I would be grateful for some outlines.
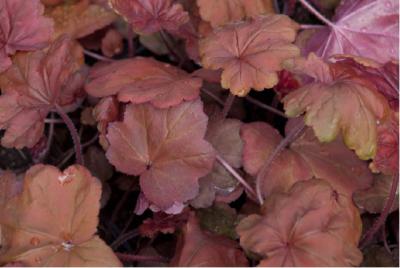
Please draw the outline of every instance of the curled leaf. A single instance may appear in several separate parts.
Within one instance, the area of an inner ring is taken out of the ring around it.
[[[278,78],[277,71],[283,69],[281,65],[283,61],[289,58],[297,56],[299,52],[298,48],[292,44],[295,38],[298,25],[288,17],[283,15],[268,15],[257,17],[248,21],[229,24],[221,28],[217,29],[200,42],[200,57],[204,68],[216,70],[223,69],[221,80],[222,87],[230,90],[232,94],[240,96],[245,96],[252,88],[259,91],[272,87],[278,83]]]
[[[259,266],[358,266],[362,260],[362,254],[357,247],[361,232],[361,220],[357,210],[352,204],[350,199],[340,195],[326,182],[316,179],[307,181],[297,182],[287,194],[273,194],[266,201],[262,215],[253,214],[243,219],[239,224],[236,229],[240,237],[240,243],[243,248],[263,256]]]
[[[191,76],[185,72],[171,65],[148,58],[137,57],[133,59],[124,60],[95,68],[90,72],[90,81],[86,86],[86,90],[91,96],[102,97],[117,94],[118,100],[125,102],[141,103],[150,102],[155,106],[160,108],[164,108],[177,105],[184,100],[192,100],[197,98],[202,84],[202,80]]]
[[[109,247],[95,234],[98,222],[99,203],[101,191],[100,182],[95,178],[82,166],[71,166],[63,172],[52,166],[36,165],[27,171],[24,180],[23,191],[8,204],[0,220],[0,224],[5,234],[5,242],[1,250],[0,259],[1,264],[12,262],[21,262],[25,265],[32,266],[121,266],[120,262]]]
[[[132,175],[140,175],[140,186],[148,200],[164,211],[172,207],[183,203],[195,197],[198,192],[198,179],[211,171],[215,156],[214,150],[210,144],[204,140],[207,123],[207,117],[202,111],[202,104],[200,100],[186,102],[169,109],[158,109],[148,104],[135,105],[131,104],[126,107],[123,122],[116,122],[109,124],[107,138],[110,145],[106,154],[111,163],[120,171]]]
[[[350,68],[341,64],[330,63],[330,64],[317,60],[312,53],[307,59],[295,59],[286,63],[286,67],[292,70],[297,71],[312,77],[316,80],[287,95],[283,100],[285,110],[287,115],[291,117],[299,116],[305,113],[304,120],[307,125],[312,127],[316,135],[321,142],[329,142],[335,139],[340,132],[343,136],[344,142],[349,148],[354,150],[361,159],[366,160],[374,157],[376,153],[377,143],[377,121],[384,119],[387,114],[389,107],[385,98],[377,92],[374,84],[360,76]]]
[[[182,5],[177,3],[173,4],[171,0],[110,0],[109,2],[114,10],[126,19],[132,26],[134,30],[139,33],[146,34],[157,32],[164,29],[171,32],[176,32],[180,26],[189,21],[188,13],[184,11]]]
[[[32,51],[44,48],[49,44],[53,30],[53,23],[50,19],[43,16],[44,8],[40,1],[41,0],[32,0],[28,1],[22,0],[2,0],[0,3],[0,73],[4,71],[11,66],[12,62],[9,56],[14,55],[16,51]]]

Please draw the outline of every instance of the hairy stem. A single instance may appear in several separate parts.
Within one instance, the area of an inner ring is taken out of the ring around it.
[[[393,177],[392,183],[388,198],[380,215],[369,230],[366,232],[360,244],[360,247],[363,248],[367,245],[368,242],[372,239],[375,234],[381,227],[385,222],[387,217],[388,216],[395,201],[396,197],[396,192],[398,187],[399,179],[399,175],[397,172]]]
[[[219,104],[222,106],[224,106],[224,104],[223,100],[222,100],[216,95],[214,93],[203,87],[202,89],[201,87],[201,91],[202,91],[207,95],[209,96]]]
[[[288,135],[281,141],[268,158],[267,160],[261,168],[256,178],[256,190],[257,198],[260,204],[264,204],[264,200],[262,192],[262,184],[263,178],[265,178],[268,174],[270,167],[273,162],[288,145],[292,142],[305,130],[305,126],[303,122],[300,122],[300,123],[296,125]]]
[[[230,93],[229,94],[226,100],[225,101],[222,113],[223,118],[226,118],[232,106],[235,99],[235,95],[234,95]]]
[[[304,7],[320,20],[330,27],[335,28],[335,25],[328,19],[324,16],[310,4],[305,0],[298,0]]]
[[[115,253],[118,258],[123,261],[134,262],[139,262],[137,261],[146,262],[144,261],[151,262],[168,262],[168,260],[160,256],[151,256],[137,255],[122,253],[117,252]]]
[[[115,62],[115,60],[98,54],[85,49],[84,50],[84,54],[98,60],[108,62]]]
[[[217,155],[216,158],[219,163],[233,176],[246,188],[249,193],[255,197],[256,197],[256,193],[252,187],[247,183],[241,175],[239,175],[229,163],[219,155]]]
[[[82,148],[79,135],[72,121],[65,111],[58,105],[56,104],[55,106],[56,110],[59,115],[64,121],[69,131],[73,141],[76,158],[76,163],[82,165],[84,164],[82,154]]]

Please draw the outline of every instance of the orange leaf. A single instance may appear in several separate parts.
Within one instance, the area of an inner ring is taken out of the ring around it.
[[[287,115],[291,117],[298,116],[305,113],[304,119],[306,124],[312,127],[316,135],[321,142],[329,142],[335,139],[338,134],[342,133],[345,144],[351,149],[355,150],[356,153],[361,159],[366,160],[374,157],[376,152],[377,138],[377,121],[383,120],[387,113],[389,108],[387,100],[375,90],[375,85],[361,77],[350,68],[346,68],[342,65],[328,64],[317,59],[315,55],[311,54],[307,59],[295,59],[285,63],[288,69],[311,76],[316,80],[287,95],[283,100],[285,110]]]
[[[227,23],[236,21],[256,16],[257,15],[274,13],[273,1],[269,0],[197,0],[197,4],[199,8],[200,15],[203,20],[209,22],[214,28],[223,25]]]
[[[283,15],[269,15],[265,16],[259,16],[249,21],[230,24],[216,30],[204,39],[200,41],[200,56],[203,67],[215,70],[219,69],[223,69],[221,80],[222,87],[230,90],[233,95],[244,96],[253,88],[259,91],[272,87],[278,83],[278,78],[277,71],[283,69],[281,65],[284,60],[299,55],[299,49],[291,43],[295,40],[298,25],[288,17]]]
[[[53,40],[63,34],[67,34],[76,39],[86,36],[112,23],[117,17],[115,13],[99,5],[91,4],[89,0],[83,0],[76,3],[72,2],[66,2],[53,8],[49,8],[45,11],[47,16],[53,18],[55,25],[55,32],[53,36]]]
[[[358,211],[353,205],[351,199],[340,195],[326,182],[316,179],[306,181],[297,182],[287,194],[272,194],[266,201],[262,215],[253,214],[242,220],[237,227],[241,246],[246,249],[261,255],[262,259],[259,266],[358,266],[362,260],[362,254],[357,247],[361,233],[361,221]]]
[[[0,263],[19,262],[29,266],[121,266],[119,261],[108,246],[96,235],[98,221],[99,203],[101,191],[101,183],[82,166],[71,166],[63,172],[59,171],[55,166],[37,165],[27,171],[24,180],[23,192],[10,201],[0,219],[0,223],[5,234],[5,241],[0,256]]]

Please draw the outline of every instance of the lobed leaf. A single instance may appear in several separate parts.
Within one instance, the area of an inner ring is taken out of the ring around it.
[[[0,263],[19,262],[29,266],[120,266],[121,264],[108,246],[95,234],[98,222],[99,203],[101,191],[101,183],[82,166],[71,166],[63,172],[59,171],[55,166],[37,165],[29,169],[25,175],[22,193],[11,200],[3,211],[0,223],[5,234],[5,242],[1,250]]]
[[[259,91],[275,86],[278,82],[278,78],[277,71],[283,69],[281,65],[283,61],[289,58],[297,56],[299,52],[298,48],[292,44],[295,38],[298,25],[288,17],[283,15],[267,15],[257,17],[248,21],[229,24],[221,28],[215,30],[204,39],[200,41],[200,57],[204,68],[215,70],[222,69],[221,84],[223,88],[230,89],[232,94],[240,96],[245,96],[252,88]]]
[[[119,171],[132,175],[140,175],[140,186],[147,199],[161,209],[165,211],[172,207],[185,202],[195,197],[198,192],[198,179],[211,171],[215,156],[214,150],[210,144],[204,140],[207,123],[207,118],[202,109],[202,104],[200,100],[181,103],[177,106],[166,109],[158,109],[148,104],[135,105],[129,104],[126,108],[123,122],[116,122],[109,124],[107,138],[110,145],[107,151],[106,156]]]
[[[241,247],[261,255],[262,259],[258,266],[358,266],[362,260],[362,254],[357,247],[361,233],[361,220],[357,210],[352,204],[350,199],[340,195],[326,182],[316,179],[305,181],[297,182],[287,194],[272,194],[266,201],[262,215],[254,214],[243,219],[236,228],[240,238]]]

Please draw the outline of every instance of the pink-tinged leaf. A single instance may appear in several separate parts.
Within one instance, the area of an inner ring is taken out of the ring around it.
[[[173,4],[171,0],[110,0],[109,2],[114,10],[128,21],[136,32],[144,34],[148,34],[160,31],[161,30],[166,30],[170,32],[174,32],[178,31],[179,27],[189,21],[189,16],[187,12],[183,10],[183,7],[178,3]]]
[[[155,238],[158,233],[168,234],[174,233],[178,229],[185,225],[188,219],[189,214],[189,210],[187,209],[181,213],[176,215],[171,215],[161,212],[154,213],[152,218],[145,219],[139,227],[139,233],[143,236],[151,238]]]
[[[149,201],[164,211],[175,205],[181,204],[195,197],[199,190],[198,179],[211,171],[215,157],[215,152],[211,145],[204,140],[208,118],[203,112],[203,106],[200,100],[182,103],[177,106],[167,109],[158,109],[149,104],[133,105],[127,105],[123,122],[116,122],[109,124],[107,138],[110,145],[106,155],[112,164],[120,171],[132,175],[140,175],[140,185],[143,192]]]
[[[12,65],[9,55],[13,55],[17,51],[32,51],[44,48],[49,44],[53,30],[53,24],[52,20],[43,16],[44,8],[40,1],[41,0],[32,0],[28,1],[22,0],[2,0],[0,3],[0,73]]]
[[[377,214],[382,212],[389,196],[389,195],[393,180],[393,176],[389,175],[379,174],[374,177],[373,185],[369,188],[364,190],[358,191],[354,193],[353,198],[355,203],[359,208],[367,211],[371,213]],[[399,206],[398,197],[398,193],[392,208],[389,210],[392,211],[397,210]]]
[[[47,51],[38,51],[27,53],[20,53],[13,57],[13,65],[6,71],[0,75],[0,86],[2,90],[2,94],[0,97],[0,127],[7,130],[2,140],[3,146],[21,148],[25,146],[30,147],[34,146],[43,134],[44,124],[43,120],[47,115],[50,110],[54,109],[56,104],[68,111],[74,108],[77,101],[83,94],[82,89],[86,76],[86,69],[82,67],[83,54],[81,48],[74,43],[67,37],[60,37],[51,45]]]
[[[221,84],[223,88],[230,89],[231,93],[239,96],[243,96],[247,95],[251,88],[259,91],[275,86],[278,82],[278,78],[277,71],[282,70],[282,62],[287,59],[299,55],[299,49],[291,43],[294,41],[299,25],[293,21],[289,17],[282,15],[267,15],[257,17],[248,21],[229,24],[221,28],[216,29],[204,39],[200,41],[200,57],[204,68],[215,70],[222,69]]]
[[[199,78],[193,77],[181,70],[171,65],[148,58],[135,57],[137,58],[120,61],[106,65],[102,65],[94,68],[90,74],[90,81],[86,86],[86,90],[91,96],[102,97],[117,94],[118,100],[125,102],[142,103],[149,102],[159,108],[165,108],[179,104],[184,100],[192,100],[198,98],[202,80]]]
[[[239,249],[239,245],[234,241],[219,235],[215,235],[201,229],[194,213],[191,213],[189,217],[189,221],[183,229],[183,233],[179,238],[175,254],[170,263],[171,266],[188,267],[248,267],[248,262],[243,252]]]
[[[351,196],[354,191],[361,190],[368,188],[372,182],[372,175],[366,163],[360,159],[338,139],[330,143],[320,143],[314,135],[311,129],[307,129],[297,140],[292,143],[289,149],[285,149],[273,162],[270,169],[266,175],[262,180],[262,193],[267,196],[275,192],[284,192],[290,189],[293,184],[298,181],[310,179],[314,177],[328,181],[338,192],[347,196]],[[241,130],[241,135],[244,142],[243,157],[243,164],[246,172],[256,177],[262,166],[267,160],[282,139],[276,129],[265,123],[255,122],[243,126]]]
[[[399,90],[398,86],[399,82],[399,66],[398,62],[391,61],[384,64],[380,64],[371,60],[365,58],[357,57],[349,55],[336,55],[332,58],[338,63],[346,65],[352,68],[361,77],[373,83],[381,94],[385,96],[393,110],[397,111],[399,106]]]
[[[376,172],[381,172],[388,175],[397,173],[399,169],[399,126],[398,113],[393,113],[388,119],[378,125],[377,152],[370,166],[371,169]]]
[[[5,234],[5,242],[1,250],[0,259],[1,264],[12,262],[20,262],[28,266],[121,266],[120,262],[109,247],[95,234],[97,230],[99,206],[101,187],[99,180],[94,177],[82,166],[71,166],[63,172],[52,166],[37,165],[29,169],[25,175],[22,193],[11,200],[5,209],[0,220],[0,224]]]
[[[348,54],[371,58],[378,62],[385,63],[392,60],[398,59],[399,47],[399,38],[398,34],[399,22],[399,4],[397,0],[361,0],[357,1],[347,0],[343,0],[337,9],[332,25],[328,26],[315,34],[311,37],[303,51],[305,55],[311,52],[315,52],[320,57],[327,58],[335,54]]]
[[[109,29],[111,30],[108,30],[104,37],[101,41],[101,50],[104,55],[108,57],[113,57],[113,56],[121,53],[123,49],[123,37],[121,33],[114,29]]]
[[[290,60],[285,63],[285,67],[292,71],[301,73],[314,78],[314,81],[305,85],[297,90],[288,94],[283,100],[285,112],[290,117],[295,117],[305,114],[304,117],[305,124],[313,128],[316,135],[321,142],[328,142],[332,141],[341,133],[344,141],[349,148],[354,150],[361,159],[366,160],[374,157],[376,152],[377,144],[377,121],[383,120],[390,109],[387,101],[384,96],[377,91],[376,85],[358,73],[354,68],[340,62],[336,63],[326,63],[317,59],[314,54],[310,54],[307,59],[300,58]]]
[[[259,266],[306,266],[358,266],[362,260],[362,252],[357,248],[361,232],[361,219],[350,198],[339,195],[327,182],[316,179],[307,181],[299,182],[294,185],[287,194],[273,194],[266,201],[262,215],[253,214],[243,219],[239,224],[236,229],[240,237],[240,244],[245,249],[261,255],[262,259]]]
[[[93,115],[98,123],[97,128],[99,132],[99,142],[106,151],[109,145],[107,140],[105,136],[107,132],[107,128],[109,123],[118,120],[120,115],[120,106],[118,102],[115,97],[108,97],[100,99],[102,100],[97,104],[93,110]]]

